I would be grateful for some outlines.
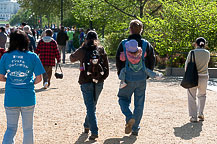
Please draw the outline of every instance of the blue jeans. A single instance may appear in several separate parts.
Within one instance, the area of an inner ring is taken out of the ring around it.
[[[14,138],[17,131],[19,116],[21,112],[22,119],[23,135],[23,144],[33,144],[33,115],[35,106],[29,106],[27,107],[5,107],[5,109],[7,120],[7,129],[4,135],[3,141],[2,144],[14,144]]]
[[[81,84],[81,89],[83,96],[84,101],[86,108],[86,116],[84,124],[85,129],[86,128],[90,128],[91,133],[94,134],[98,135],[98,130],[96,116],[95,111],[96,113],[96,107],[97,101],[101,92],[103,88],[103,83],[84,83],[86,84]],[[95,90],[95,97],[94,94],[94,88]],[[95,89],[94,87],[95,85]]]
[[[73,45],[73,40],[69,40],[67,44],[67,52],[70,53],[72,52],[70,51],[74,52],[75,50],[74,46]]]
[[[122,113],[125,115],[126,119],[126,124],[131,118],[135,119],[135,123],[132,128],[132,129],[134,132],[138,132],[140,128],[139,126],[143,113],[145,98],[146,80],[142,80],[144,81],[140,81],[132,82],[126,81],[127,85],[127,86],[121,89],[119,89],[118,95],[119,99],[119,103]],[[130,108],[132,94],[134,94],[134,111],[132,112]]]

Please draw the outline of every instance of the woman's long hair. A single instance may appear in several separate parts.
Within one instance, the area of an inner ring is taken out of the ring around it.
[[[10,41],[8,51],[9,52],[16,50],[22,51],[26,51],[30,50],[28,48],[30,41],[27,35],[24,31],[20,30],[16,30],[16,31],[11,33],[10,36]]]
[[[87,38],[86,36],[85,41],[82,45],[82,47],[83,47],[88,50],[95,50],[98,46],[99,45],[97,33],[95,31],[91,30],[87,33]]]

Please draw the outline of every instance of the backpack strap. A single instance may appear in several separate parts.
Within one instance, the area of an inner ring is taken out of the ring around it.
[[[143,66],[143,70],[147,69],[146,68],[145,64],[145,60],[144,56],[146,51],[147,45],[148,44],[147,41],[148,40],[142,39],[141,38],[142,42],[142,49],[143,53],[142,54]]]
[[[130,68],[129,67],[128,64],[129,66],[129,62],[127,57],[125,43],[129,40],[126,39],[122,40],[122,43],[121,41],[123,49],[126,60],[125,65],[126,69]]]
[[[148,44],[147,41],[148,40],[142,39],[141,38],[142,42],[142,52],[143,50],[142,54],[143,68],[144,71],[146,68],[145,64],[145,60],[144,56],[146,51],[147,45]],[[127,59],[127,57],[125,43],[129,40],[125,39],[123,41],[122,39],[122,43],[121,41],[123,48],[126,60],[125,65],[127,70],[129,68],[128,64],[129,65],[128,57]]]

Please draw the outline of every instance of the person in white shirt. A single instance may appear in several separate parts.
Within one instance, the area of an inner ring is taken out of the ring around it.
[[[8,36],[9,36],[11,32],[10,27],[10,25],[8,24],[6,24],[5,27],[6,28],[5,31],[7,35]]]

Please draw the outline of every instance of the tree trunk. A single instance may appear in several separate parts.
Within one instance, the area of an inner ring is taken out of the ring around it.
[[[105,28],[105,23],[102,27],[102,38],[104,38]]]
[[[40,15],[39,17],[40,21],[39,26],[40,24],[40,28],[44,28],[42,26],[42,16]]]
[[[140,18],[143,18],[143,11],[144,7],[142,1],[143,0],[140,0]]]
[[[93,21],[91,20],[89,20],[89,26],[92,31],[93,29]]]

